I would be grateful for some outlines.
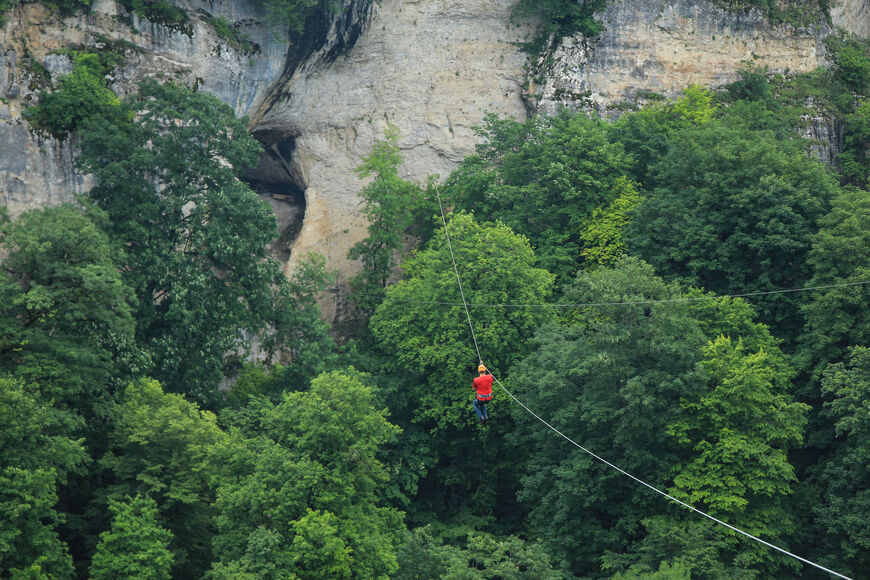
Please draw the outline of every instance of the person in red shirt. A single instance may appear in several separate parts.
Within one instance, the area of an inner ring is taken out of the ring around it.
[[[488,416],[486,404],[492,400],[492,391],[493,377],[481,361],[478,367],[479,376],[473,380],[473,387],[476,393],[473,402],[473,406],[478,418],[482,424],[487,424]]]

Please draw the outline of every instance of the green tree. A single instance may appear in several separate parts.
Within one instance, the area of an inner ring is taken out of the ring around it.
[[[846,361],[829,364],[822,375],[822,392],[830,398],[825,403],[825,417],[832,422],[836,438],[831,455],[822,465],[819,481],[823,500],[816,509],[816,515],[823,531],[820,535],[824,549],[822,558],[832,566],[847,567],[838,571],[858,577],[870,570],[870,532],[866,525],[870,512],[870,423],[870,347],[856,346],[850,349]]]
[[[634,162],[629,168],[629,176],[647,189],[652,189],[652,169],[664,156],[674,135],[680,131],[695,126],[700,126],[712,119],[719,109],[714,105],[713,93],[695,84],[683,90],[683,95],[674,101],[655,100],[640,110],[627,113],[615,122],[607,125],[609,139],[621,145]]]
[[[448,178],[443,187],[445,200],[458,208],[473,211],[480,220],[500,220],[517,233],[528,238],[543,267],[556,275],[560,285],[570,281],[582,263],[580,233],[590,222],[594,209],[612,202],[624,189],[624,179],[631,167],[632,157],[626,154],[621,144],[610,140],[605,122],[582,114],[564,111],[552,118],[536,117],[523,123],[488,115],[477,133],[486,141],[478,147],[478,155],[466,159],[461,167]]]
[[[655,304],[627,304],[579,309],[561,323],[544,324],[532,343],[535,350],[510,372],[510,387],[521,400],[556,428],[584,446],[660,488],[667,486],[670,467],[687,457],[686,451],[665,433],[665,427],[680,415],[679,401],[695,393],[701,377],[696,368],[706,338],[683,302]],[[663,510],[659,499],[636,488],[631,481],[578,450],[574,451],[525,413],[518,411],[518,430],[531,448],[519,496],[530,508],[530,522],[542,538],[555,561],[566,561],[575,575],[594,574],[604,552],[621,553],[644,535],[638,523],[645,517]],[[613,268],[600,268],[581,274],[565,294],[566,303],[661,301],[679,297],[679,288],[667,285],[653,274],[652,267],[633,258],[624,258]]]
[[[641,202],[642,198],[635,185],[626,178],[618,183],[619,192],[614,200],[606,206],[596,207],[587,226],[581,230],[580,237],[583,247],[581,254],[589,263],[607,266],[612,266],[626,253],[626,245],[624,239],[624,229],[630,220],[630,214],[634,207]]]
[[[119,122],[101,117],[91,118],[80,131],[83,167],[94,174],[97,183],[89,195],[109,213],[109,230],[124,246],[128,255],[124,270],[126,281],[135,291],[140,303],[135,313],[138,342],[148,346],[154,361],[153,375],[171,391],[189,393],[202,402],[216,402],[216,388],[232,359],[227,353],[244,354],[250,341],[244,332],[264,339],[282,307],[281,289],[286,282],[276,262],[267,256],[265,246],[276,234],[276,218],[267,205],[237,178],[241,170],[256,163],[260,147],[228,107],[212,96],[172,84],[162,85],[150,80],[141,83],[139,92],[126,105],[137,112],[132,122]]]
[[[56,509],[58,485],[63,484],[71,473],[81,471],[87,459],[81,440],[72,439],[69,435],[80,428],[80,423],[69,414],[43,401],[37,389],[25,385],[20,379],[0,376],[0,447],[3,451],[0,461],[0,528],[0,575],[24,578],[72,578],[73,564],[66,544],[58,538],[57,527],[60,519]]]
[[[648,261],[663,276],[722,294],[732,294],[792,288],[804,285],[811,275],[806,259],[818,220],[828,209],[830,201],[838,191],[837,185],[821,164],[808,160],[798,147],[777,140],[772,133],[735,129],[714,121],[679,131],[670,138],[668,151],[654,167],[652,179],[653,190],[636,209],[626,231],[626,241],[630,252]],[[776,334],[793,342],[798,330],[800,295],[785,294],[768,297],[758,308],[761,319],[772,326]]]
[[[107,72],[102,65],[97,54],[85,53],[75,55],[73,60],[74,68],[73,72],[59,81],[57,89],[52,92],[41,92],[38,105],[28,109],[30,121],[35,128],[60,139],[77,130],[87,120],[93,117],[112,119],[122,121],[130,114],[122,105],[121,100],[108,88],[104,77]]]
[[[833,66],[834,78],[855,94],[866,96],[870,96],[870,43],[866,39],[862,39],[853,34],[841,32],[828,38],[826,43]]]
[[[503,578],[557,580],[565,577],[558,570],[554,569],[546,553],[540,544],[523,540],[517,536],[501,537],[483,533],[468,533],[458,545],[453,545],[432,534],[432,526],[425,526],[406,532],[406,538],[399,555],[400,567],[395,580],[407,580],[421,578],[448,578],[452,580],[499,579]]]
[[[512,19],[535,17],[539,22],[534,39],[530,42],[525,44],[525,50],[536,56],[541,52],[549,49],[558,44],[565,37],[580,33],[588,37],[595,37],[603,31],[604,25],[593,16],[605,8],[608,0],[519,0],[512,9]]]
[[[372,181],[362,189],[359,195],[363,202],[361,213],[369,222],[367,238],[354,245],[348,253],[348,259],[361,260],[363,272],[351,278],[350,285],[356,295],[354,301],[364,316],[369,316],[383,297],[383,292],[399,261],[400,252],[422,210],[423,199],[421,188],[418,184],[399,178],[398,171],[402,161],[398,145],[399,133],[396,127],[388,124],[383,140],[376,141],[371,152],[355,170],[360,178],[373,177]]]
[[[353,577],[352,564],[353,566],[352,550],[341,538],[339,534],[340,524],[336,516],[330,513],[308,509],[306,515],[293,523],[292,528],[294,534],[291,552],[291,559],[300,577],[316,580],[328,580],[334,578],[344,578],[348,579]]]
[[[164,393],[157,381],[142,379],[127,388],[124,399],[115,412],[113,429],[109,437],[110,449],[100,460],[101,465],[112,472],[115,482],[106,489],[110,498],[118,499],[143,493],[154,499],[160,516],[158,523],[172,532],[170,547],[174,558],[173,573],[188,577],[199,577],[211,562],[210,540],[213,533],[213,515],[211,505],[215,497],[211,480],[213,469],[210,460],[211,449],[226,436],[217,426],[216,417],[208,411],[203,411],[180,395]]]
[[[385,578],[396,570],[395,548],[401,523],[400,512],[380,506],[380,489],[390,478],[379,458],[380,450],[399,430],[386,420],[386,411],[376,408],[373,390],[363,384],[364,377],[354,372],[335,371],[317,376],[308,392],[286,393],[277,406],[262,398],[251,399],[248,408],[231,414],[234,426],[228,439],[217,447],[213,458],[218,474],[216,535],[214,544],[218,559],[210,573],[216,578],[244,577],[245,573],[257,578],[318,578],[322,577]]]
[[[784,358],[773,345],[755,351],[746,348],[742,341],[720,336],[702,349],[703,360],[698,364],[706,383],[698,395],[680,401],[682,413],[667,428],[668,433],[694,452],[690,460],[674,466],[674,484],[670,491],[672,495],[738,527],[780,545],[795,531],[794,516],[789,512],[788,498],[796,481],[795,471],[787,456],[789,449],[802,444],[808,406],[793,401],[790,394],[790,370],[784,363]],[[728,571],[725,577],[749,568],[768,576],[783,572],[779,568],[795,565],[759,545],[731,536],[709,544],[708,551],[717,553],[715,559]],[[707,575],[704,558],[692,562],[686,557],[675,560],[694,574]],[[672,525],[679,528],[693,514],[682,514]]]
[[[25,378],[40,387],[45,397],[90,419],[105,417],[115,386],[140,371],[144,363],[133,342],[132,293],[124,284],[117,266],[121,254],[111,245],[107,236],[98,226],[106,219],[100,210],[65,205],[27,212],[0,230],[0,246],[8,252],[0,279],[0,369]]]
[[[150,497],[137,494],[134,498],[127,497],[125,501],[110,500],[109,508],[113,515],[111,530],[102,533],[89,572],[89,577],[95,580],[113,580],[119,578],[135,578],[159,580],[167,580],[171,578],[170,571],[174,555],[167,549],[173,535],[170,531],[159,526],[156,503]]]
[[[831,210],[819,220],[819,229],[812,237],[812,246],[806,258],[814,274],[807,284],[812,287],[855,283],[870,280],[870,193],[862,191],[847,191],[833,199]],[[816,376],[830,363],[842,361],[849,346],[870,344],[870,289],[867,285],[856,284],[848,286],[822,289],[812,293],[812,297],[802,309],[806,321],[802,338],[802,353],[803,366],[810,368]]]
[[[621,302],[616,305],[583,307],[555,324],[545,325],[535,339],[536,351],[510,372],[512,389],[530,408],[572,439],[655,486],[767,538],[782,539],[795,530],[787,499],[796,477],[786,453],[801,442],[807,406],[791,401],[791,369],[767,328],[753,321],[754,310],[741,300],[705,296],[696,290],[684,293],[654,275],[650,266],[633,258],[624,258],[613,268],[600,268],[580,275],[563,299],[572,303]],[[523,414],[518,424],[529,426],[525,436],[532,448],[520,495],[531,507],[531,519],[556,558],[566,560],[575,574],[597,574],[603,570],[648,576],[739,577],[776,572],[781,560],[672,507],[615,471],[579,452],[565,452],[564,443]]]
[[[837,160],[848,183],[860,187],[870,187],[870,98],[860,103],[856,108],[855,112],[846,117],[844,132],[844,144],[843,151]]]
[[[133,294],[124,283],[117,264],[123,263],[122,256],[101,228],[106,219],[104,213],[92,206],[79,207],[68,205],[26,212],[14,222],[0,227],[0,246],[8,252],[0,278],[0,371],[24,378],[58,413],[67,414],[68,437],[85,437],[89,456],[98,458],[106,449],[106,422],[123,385],[148,367],[148,359],[136,345],[132,315]],[[101,493],[102,482],[93,470],[77,470],[59,481],[57,510],[64,515],[59,531],[78,562],[85,559],[91,547],[89,538],[104,528],[100,518],[88,516],[93,498]]]
[[[308,385],[312,379],[332,366],[336,359],[336,344],[330,333],[330,325],[323,320],[317,299],[326,289],[334,284],[335,273],[327,270],[325,257],[316,253],[310,253],[297,264],[289,279],[281,281],[272,332],[266,336],[263,346],[267,353],[280,352],[279,357],[284,363],[278,382],[281,389],[298,389]]]
[[[713,103],[713,93],[699,85],[693,84],[686,88],[682,92],[682,96],[675,101],[671,106],[671,108],[678,118],[685,120],[692,125],[699,126],[704,124],[712,119],[716,111],[716,107]]]
[[[415,497],[409,518],[419,525],[428,522],[432,513],[444,518],[475,519],[482,525],[489,517],[508,527],[521,518],[521,509],[511,501],[500,501],[514,496],[522,453],[508,452],[504,438],[512,428],[510,418],[498,396],[489,410],[498,420],[484,430],[473,428],[471,381],[476,374],[477,358],[443,229],[439,231],[423,250],[403,264],[404,279],[388,289],[387,296],[369,323],[385,359],[385,370],[392,377],[381,385],[394,417],[406,432],[391,456],[398,474],[393,495],[402,504]],[[527,341],[550,313],[547,309],[491,307],[495,304],[546,303],[552,290],[553,276],[539,267],[529,242],[501,223],[477,223],[471,214],[461,213],[452,215],[448,228],[467,301],[470,305],[475,337],[486,364],[498,376],[524,355]],[[432,306],[429,302],[449,302],[453,305]],[[476,441],[474,453],[469,452],[469,441]]]

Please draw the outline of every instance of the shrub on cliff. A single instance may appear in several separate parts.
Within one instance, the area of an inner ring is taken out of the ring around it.
[[[326,2],[322,0],[262,0],[272,21],[281,24],[288,26],[290,30],[298,34],[302,34],[306,20],[316,6],[320,5],[325,6]]]
[[[52,92],[44,91],[40,93],[39,104],[29,109],[31,125],[39,132],[61,139],[74,132],[88,119],[95,117],[111,118],[121,122],[125,116],[124,109],[119,98],[107,86],[103,76],[105,72],[98,55],[89,53],[74,56],[74,71],[59,81],[58,88]]]
[[[524,49],[531,54],[536,55],[557,43],[564,37],[580,33],[589,37],[594,37],[602,32],[604,28],[603,24],[595,18],[595,13],[602,11],[606,6],[608,0],[519,0],[514,7],[512,14],[513,18],[535,17],[540,19],[533,41],[524,44]]]

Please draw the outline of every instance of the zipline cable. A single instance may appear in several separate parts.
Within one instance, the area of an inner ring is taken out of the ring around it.
[[[526,411],[551,430],[585,453],[629,478],[672,501],[729,529],[783,554],[844,580],[853,580],[853,579],[788,551],[740,529],[721,520],[678,499],[635,476],[580,445],[542,418],[506,389],[499,379],[490,371],[494,379],[501,389]],[[461,281],[454,255],[440,195],[436,188],[436,193],[453,266],[459,287],[469,326],[479,360],[483,361],[475,336],[468,306],[462,288]]]
[[[476,303],[465,304],[466,306],[477,307],[497,307],[520,308],[526,307],[545,308],[573,308],[626,305],[637,305],[690,302],[723,298],[744,298],[749,297],[813,291],[836,288],[865,285],[870,284],[870,280],[824,285],[736,294],[712,295],[655,300],[622,301],[604,302],[574,303]],[[389,295],[385,300],[417,304],[451,306],[463,305],[463,302],[429,301],[395,298]]]
[[[500,387],[516,402],[529,413],[557,434],[575,446],[594,458],[653,491],[677,503],[686,508],[751,539],[756,541],[772,549],[845,580],[852,580],[851,578],[806,559],[755,536],[723,521],[678,499],[646,482],[606,460],[577,443],[557,429],[531,410],[521,401],[505,388],[503,384],[493,374],[493,377]]]
[[[455,258],[444,212],[440,196],[436,187],[436,192],[443,224],[453,266],[465,310],[469,327],[476,351],[478,356],[478,360],[482,362],[482,359],[474,331],[470,315],[464,294]]]

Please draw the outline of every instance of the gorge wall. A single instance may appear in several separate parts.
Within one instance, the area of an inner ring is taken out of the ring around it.
[[[533,64],[528,96],[537,112],[551,113],[561,106],[594,110],[604,115],[616,102],[643,102],[643,94],[652,93],[672,97],[689,84],[698,83],[707,86],[719,86],[734,81],[737,71],[748,63],[768,68],[774,72],[806,72],[826,63],[824,40],[835,28],[840,27],[864,37],[870,36],[870,0],[845,0],[833,3],[830,25],[822,20],[811,26],[796,29],[788,24],[771,25],[758,10],[739,12],[728,11],[705,0],[634,0],[609,3],[601,18],[606,30],[593,41],[579,36],[564,39],[554,51]]]
[[[357,268],[346,260],[347,249],[366,235],[357,194],[365,184],[352,172],[390,122],[400,130],[404,177],[422,182],[431,174],[446,176],[478,142],[472,130],[486,112],[521,118],[531,111],[550,113],[560,106],[591,109],[607,114],[615,103],[640,101],[651,91],[671,98],[692,82],[715,86],[730,82],[746,61],[778,71],[803,72],[825,64],[824,39],[837,25],[865,37],[870,36],[870,0],[835,0],[830,22],[798,30],[786,24],[773,26],[757,12],[728,12],[705,0],[612,0],[599,16],[606,29],[597,39],[564,38],[549,57],[529,64],[517,45],[533,32],[534,22],[510,22],[510,0],[343,0],[330,20],[318,23],[304,39],[291,44],[271,28],[257,0],[183,0],[191,16],[190,31],[177,31],[129,15],[113,0],[97,0],[87,13],[60,19],[38,3],[26,2],[9,11],[0,39],[0,202],[14,215],[30,208],[67,201],[90,186],[87,178],[74,171],[71,143],[32,135],[24,116],[44,80],[38,62],[55,81],[72,69],[67,50],[119,42],[127,61],[111,79],[113,89],[123,95],[143,76],[166,76],[216,95],[241,115],[249,115],[249,127],[266,148],[260,166],[247,177],[269,190],[262,194],[278,211],[283,227],[299,217],[279,202],[292,195],[304,198],[304,220],[294,231],[289,252],[279,252],[289,269],[308,251],[322,252],[344,281]],[[232,46],[214,27],[213,17],[224,17],[258,45],[255,51]],[[341,284],[325,308],[330,317],[341,313]]]
[[[74,170],[71,143],[33,135],[25,119],[26,107],[34,101],[39,89],[52,82],[73,70],[68,51],[111,48],[123,53],[126,62],[114,71],[110,86],[118,93],[124,95],[142,78],[156,76],[172,79],[214,94],[231,106],[238,116],[248,115],[260,105],[284,70],[289,46],[265,25],[264,13],[255,0],[217,0],[213,2],[192,0],[183,4],[191,16],[189,33],[154,24],[127,13],[113,0],[95,0],[88,13],[62,18],[38,2],[21,3],[6,14],[6,25],[0,31],[0,191],[0,202],[14,215],[31,208],[68,201],[88,187],[88,180]],[[211,17],[221,17],[231,22],[238,22],[244,34],[256,40],[257,46],[251,51],[236,49],[218,35],[211,21]]]

